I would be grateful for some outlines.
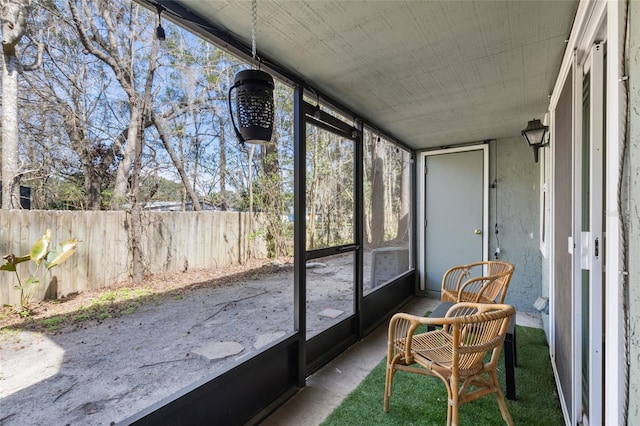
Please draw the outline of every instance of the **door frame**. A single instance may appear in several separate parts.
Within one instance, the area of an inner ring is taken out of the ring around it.
[[[294,270],[295,284],[294,297],[296,309],[294,326],[301,336],[303,342],[300,346],[299,384],[302,388],[307,377],[360,338],[360,320],[362,308],[362,188],[362,124],[355,127],[305,101],[302,89],[297,89],[295,98],[294,109],[298,114],[296,118],[295,200],[294,215],[300,219],[295,221],[295,255]],[[320,129],[337,135],[354,143],[354,156],[353,175],[354,185],[353,240],[346,244],[317,249],[308,250],[306,242],[307,227],[306,214],[306,195],[307,165],[306,161],[307,125],[312,125]],[[306,265],[308,261],[338,254],[344,254],[353,252],[353,313],[313,337],[307,338],[307,270]]]
[[[480,144],[423,151],[417,153],[417,157],[418,161],[416,173],[418,177],[417,182],[416,200],[417,204],[417,245],[416,252],[417,258],[418,290],[422,293],[426,293],[426,264],[425,260],[426,234],[425,230],[426,214],[424,206],[426,201],[425,194],[426,169],[425,164],[427,156],[444,154],[459,153],[482,150],[483,162],[483,166],[482,227],[482,260],[488,260],[489,234],[488,236],[489,222],[489,145],[485,143]]]
[[[603,68],[606,76],[605,86],[606,120],[604,156],[605,173],[603,182],[606,198],[601,205],[602,212],[605,216],[603,233],[607,238],[599,244],[606,266],[602,299],[603,303],[591,307],[603,315],[606,311],[606,321],[600,322],[602,335],[606,336],[602,347],[603,367],[602,375],[608,379],[594,388],[594,383],[590,383],[590,394],[598,395],[602,413],[597,414],[590,408],[591,424],[597,424],[601,415],[603,424],[622,424],[628,392],[625,385],[627,370],[625,358],[624,287],[624,270],[622,247],[621,213],[617,195],[619,183],[623,170],[619,167],[624,143],[624,124],[622,119],[626,102],[625,86],[621,83],[623,77],[620,65],[624,60],[626,13],[626,1],[616,2],[580,2],[572,30],[550,101],[550,109],[554,126],[553,115],[565,82],[572,77],[571,69],[578,76],[573,83],[574,93],[582,93],[582,65],[591,66],[586,61],[593,44],[604,41],[607,46],[607,60]],[[573,290],[577,297],[581,296],[577,289],[578,273],[580,269],[581,234],[576,232],[577,226],[567,246],[573,258]],[[569,401],[561,400],[566,423],[576,424],[582,420],[580,399],[575,396]],[[579,330],[573,325],[573,340],[576,351],[571,360],[575,386],[581,386],[580,376],[581,361]],[[574,102],[573,130],[574,148],[577,140],[581,140],[581,102]],[[556,285],[554,274],[555,265],[551,260],[548,275],[551,295]],[[557,309],[567,309],[567,306],[556,306],[552,299],[550,306],[550,324],[554,323],[553,318]],[[557,383],[560,379],[554,356],[555,348],[551,344],[552,362]],[[555,207],[553,203],[549,221],[553,231],[556,220]],[[552,241],[549,259],[554,259],[554,231],[550,234]],[[555,165],[555,143],[551,142],[551,162]],[[582,301],[573,300],[571,309],[575,312]],[[575,181],[581,177],[575,168],[572,172]],[[551,188],[554,188],[555,176],[551,172]],[[574,183],[574,210],[576,206],[576,191]],[[581,318],[573,318],[576,323],[581,322]],[[551,336],[556,330],[550,329]]]
[[[588,421],[588,424],[599,424],[604,420],[602,399],[603,387],[603,332],[604,326],[603,297],[603,264],[604,242],[602,226],[605,206],[604,199],[603,169],[604,165],[604,129],[603,116],[604,94],[604,42],[595,42],[586,50],[584,59],[575,65],[577,71],[574,75],[575,116],[574,163],[574,211],[573,215],[575,248],[573,281],[574,293],[574,356],[574,386],[577,391],[573,393],[574,418]],[[588,129],[583,128],[583,83],[589,78],[589,106]],[[583,322],[588,323],[588,354],[582,353],[583,337]],[[586,391],[582,380],[583,359],[588,358],[588,381]],[[588,286],[588,294],[583,293],[583,271],[589,271]],[[582,218],[582,208],[588,209],[589,225],[586,231]],[[588,131],[588,153],[584,152],[583,145],[584,131]],[[588,195],[585,195],[582,177],[588,178]],[[582,397],[584,391],[588,392],[588,406],[584,407]],[[588,318],[583,318],[583,302],[588,305]],[[584,155],[588,155],[588,164],[583,163]]]

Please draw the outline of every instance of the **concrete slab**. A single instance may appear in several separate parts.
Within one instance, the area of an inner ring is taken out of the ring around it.
[[[386,355],[388,322],[385,322],[364,339],[356,343],[307,379],[307,385],[303,388],[293,397],[260,424],[262,426],[312,426],[320,424],[366,376]],[[400,311],[421,315],[432,309],[438,304],[439,300],[423,298],[415,298],[402,308]]]
[[[258,349],[275,340],[279,338],[284,336],[286,333],[283,331],[279,332],[262,334],[258,336],[257,337],[253,345],[255,349]]]
[[[194,350],[193,353],[201,356],[211,361],[219,359],[238,354],[244,350],[244,346],[236,342],[210,342]]]
[[[314,426],[320,424],[366,376],[386,355],[388,322],[385,322],[369,335],[355,344],[308,378],[305,387],[260,424],[262,426]],[[405,305],[400,311],[422,316],[426,311],[434,309],[440,301],[439,299],[415,298]],[[536,312],[517,312],[516,324],[531,327],[541,327],[540,315]],[[382,410],[381,400],[378,409]]]
[[[327,308],[318,313],[319,316],[321,316],[329,318],[336,318],[344,313],[344,311],[336,309],[328,308]]]

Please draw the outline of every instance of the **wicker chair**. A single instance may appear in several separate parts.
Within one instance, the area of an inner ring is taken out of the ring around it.
[[[403,313],[395,314],[390,321],[384,401],[384,411],[388,413],[394,375],[399,370],[437,377],[443,381],[448,393],[448,402],[447,425],[458,425],[458,406],[495,392],[502,417],[508,425],[513,425],[502,391],[498,382],[496,369],[500,353],[510,320],[516,311],[512,306],[501,304],[483,304],[462,302],[454,305],[443,318],[422,317]],[[416,328],[421,324],[443,327],[426,333],[414,334]],[[492,350],[490,358],[484,361],[485,355]]]
[[[514,265],[510,263],[501,261],[483,261],[465,265],[455,266],[446,271],[443,277],[441,292],[441,301],[458,302],[465,301],[483,303],[503,303],[506,295],[509,283],[515,269]]]

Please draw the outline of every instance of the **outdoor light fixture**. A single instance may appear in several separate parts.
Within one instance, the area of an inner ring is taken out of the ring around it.
[[[274,102],[273,98],[274,80],[268,73],[258,69],[242,70],[236,74],[233,86],[230,87],[228,96],[229,108],[234,129],[240,143],[264,144],[271,140],[273,130],[274,112]],[[257,15],[257,0],[252,0],[252,53],[254,64],[256,61],[256,37]],[[233,115],[231,93],[236,88],[236,102],[237,126]]]
[[[159,4],[156,4],[157,11],[158,15],[158,25],[156,29],[156,38],[160,41],[164,41],[166,37],[165,35],[165,31],[161,24],[161,14],[164,9],[164,7]]]
[[[521,134],[525,138],[528,143],[533,149],[534,155],[534,159],[537,164],[538,160],[538,152],[539,148],[545,145],[545,136],[548,130],[548,126],[543,125],[539,119],[534,119],[529,121],[526,129],[522,130]]]
[[[234,84],[229,90],[229,105],[233,126],[240,143],[264,144],[271,140],[273,129],[274,105],[273,97],[274,81],[270,75],[262,70],[242,70],[235,76]],[[231,91],[236,88],[236,111],[239,130],[233,117],[231,102]]]

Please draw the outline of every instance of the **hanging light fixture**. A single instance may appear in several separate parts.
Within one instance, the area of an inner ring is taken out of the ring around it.
[[[534,153],[534,159],[537,164],[538,161],[538,152],[539,148],[545,145],[545,136],[548,130],[548,126],[543,125],[539,119],[534,119],[529,121],[526,129],[522,130],[521,134],[532,148]]]
[[[156,38],[160,41],[164,41],[166,37],[164,28],[162,27],[161,22],[161,14],[164,9],[164,7],[158,3],[156,3],[157,12],[158,16],[158,25],[156,29]]]
[[[274,81],[271,75],[259,69],[242,70],[236,74],[233,85],[229,90],[228,101],[233,127],[240,143],[264,144],[270,141],[273,133],[274,103],[273,97]],[[252,0],[252,55],[254,65],[256,60],[257,0]],[[237,126],[233,115],[231,93],[236,88],[236,102]]]

